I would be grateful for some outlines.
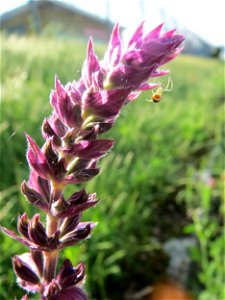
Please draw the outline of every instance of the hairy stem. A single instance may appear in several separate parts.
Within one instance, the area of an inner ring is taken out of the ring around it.
[[[56,268],[58,259],[58,255],[59,251],[57,250],[53,250],[55,251],[48,252],[44,252],[44,271],[43,275],[45,280],[47,283],[51,282],[51,281],[55,276]]]
[[[45,251],[43,252],[44,258],[44,271],[43,275],[46,282],[50,282],[55,276],[56,272],[56,268],[58,260],[59,251],[56,249],[52,251]],[[48,236],[51,236],[57,231],[58,227],[58,219],[50,215],[47,215],[47,232]]]

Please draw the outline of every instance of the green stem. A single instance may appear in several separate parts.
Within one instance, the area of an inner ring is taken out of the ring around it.
[[[59,249],[55,249],[51,250],[50,248],[50,251],[43,251],[44,261],[44,270],[43,275],[44,279],[48,284],[56,275],[56,268],[58,260],[59,253]],[[59,225],[59,220],[50,213],[49,213],[46,218],[46,232],[48,237],[49,237],[53,236],[58,229]],[[57,182],[52,181],[51,183],[52,187],[51,192],[52,197],[50,201],[51,201],[51,204],[56,201],[60,197],[62,193],[63,187],[58,184],[55,183]]]

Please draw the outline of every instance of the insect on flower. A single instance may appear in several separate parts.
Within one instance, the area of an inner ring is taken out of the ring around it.
[[[165,88],[161,85],[155,92],[153,92],[150,100],[146,100],[149,102],[153,102],[156,103],[161,102],[159,101],[163,98],[162,97],[163,92],[168,92],[172,90],[173,86],[173,82],[170,76],[168,79],[168,80],[167,84]]]

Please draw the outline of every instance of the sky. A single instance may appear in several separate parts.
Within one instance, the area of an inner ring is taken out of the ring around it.
[[[103,18],[109,16],[111,21],[118,22],[122,25],[128,27],[128,31],[131,30],[139,24],[142,20],[146,20],[146,26],[149,29],[163,22],[164,22],[168,28],[178,28],[179,33],[184,33],[185,28],[195,33],[214,46],[223,46],[225,43],[225,37],[224,6],[224,0],[154,0],[156,1],[148,0],[55,0],[69,3],[89,12],[97,15]],[[27,0],[8,0],[0,2],[0,14],[23,4],[27,2]]]

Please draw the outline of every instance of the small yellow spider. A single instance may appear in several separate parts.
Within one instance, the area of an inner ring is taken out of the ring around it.
[[[162,97],[162,93],[164,92],[168,92],[172,90],[173,86],[173,82],[170,76],[168,79],[167,85],[164,89],[161,85],[155,92],[152,92],[152,95],[150,100],[147,100],[145,101],[157,103],[160,102],[160,101]]]

